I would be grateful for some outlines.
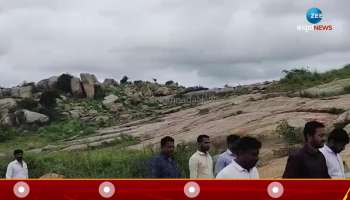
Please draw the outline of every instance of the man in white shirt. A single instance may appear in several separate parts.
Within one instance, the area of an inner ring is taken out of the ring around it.
[[[213,162],[212,158],[209,153],[210,145],[210,140],[209,136],[205,135],[199,135],[197,139],[198,147],[198,151],[193,154],[189,160],[190,178],[214,178],[213,171]]]
[[[229,135],[226,140],[227,144],[227,150],[221,154],[219,156],[216,162],[214,170],[214,174],[216,175],[224,168],[232,162],[236,157],[236,149],[237,143],[240,137],[237,135],[232,135],[234,134],[230,135]]]
[[[250,137],[243,137],[239,139],[237,146],[237,155],[236,159],[232,161],[229,165],[219,172],[216,178],[219,179],[259,179],[259,174],[257,168],[255,167],[258,160],[259,152],[261,146],[261,142],[254,138]]]
[[[18,149],[14,151],[14,154],[15,160],[9,163],[7,169],[6,175],[6,179],[27,179],[28,177],[28,170],[27,165],[23,160],[23,150]]]
[[[345,175],[343,161],[339,153],[345,149],[345,147],[349,142],[349,137],[346,131],[342,129],[337,128],[332,131],[329,135],[327,143],[321,148],[319,149],[324,156],[325,157],[328,170],[328,173],[331,178],[346,178]]]

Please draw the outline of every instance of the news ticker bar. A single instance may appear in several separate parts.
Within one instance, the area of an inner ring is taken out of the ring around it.
[[[214,200],[225,199],[242,199],[246,200],[253,199],[273,199],[314,200],[318,199],[333,200],[348,200],[347,196],[350,190],[350,180],[248,180],[200,180],[194,179],[168,180],[141,180],[137,179],[127,180],[112,179],[76,180],[34,180],[0,180],[0,199],[12,200],[13,199],[31,199],[36,200],[45,199],[54,200],[58,199],[71,200],[114,199],[128,199],[149,200],[154,199],[158,200],[199,199],[205,200],[206,199]]]

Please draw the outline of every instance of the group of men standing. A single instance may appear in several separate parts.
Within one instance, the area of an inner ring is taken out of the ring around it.
[[[249,178],[259,178],[258,170],[255,166],[258,160],[259,151],[261,147],[261,143],[256,139],[252,137],[241,137],[234,135],[227,136],[227,141],[228,149],[218,157],[214,168],[213,159],[209,153],[210,145],[210,137],[206,135],[199,135],[197,139],[198,150],[189,158],[189,164],[190,178],[199,178],[210,179],[215,177],[220,178],[240,178],[244,179]],[[175,161],[172,157],[174,150],[174,139],[168,136],[161,139],[161,150],[160,154],[151,159],[150,164],[151,177],[156,178],[180,178],[181,174]]]
[[[283,178],[346,178],[343,161],[339,154],[349,142],[349,136],[345,130],[337,128],[330,133],[326,143],[325,136],[325,127],[322,123],[315,121],[307,122],[303,131],[305,142],[302,148],[294,153],[290,154],[284,171]],[[218,156],[215,166],[209,151],[211,143],[209,135],[199,135],[197,139],[197,151],[189,158],[189,164],[190,178],[198,178],[209,179],[213,178],[222,179],[259,179],[259,174],[256,165],[259,158],[259,151],[262,145],[257,139],[248,136],[240,137],[236,135],[229,135],[227,138],[227,150]],[[153,157],[150,161],[149,169],[151,178],[181,178],[182,176],[177,164],[173,157],[175,146],[175,140],[171,137],[167,136],[161,139],[161,151],[159,155]],[[27,165],[23,160],[23,151],[18,149],[14,151],[15,160],[8,164],[6,178],[17,178],[24,179],[28,178],[28,169]]]
[[[349,137],[346,131],[340,128],[336,128],[330,133],[326,143],[325,125],[316,121],[306,122],[303,133],[305,142],[302,148],[290,154],[283,174],[283,178],[346,178],[343,161],[339,153],[344,150],[349,141]],[[199,135],[197,139],[198,150],[189,158],[189,164],[190,178],[200,178],[209,179],[213,178],[222,179],[259,179],[259,174],[256,165],[259,158],[259,151],[262,145],[257,139],[248,136],[242,137],[235,135],[229,135],[227,138],[227,150],[219,155],[215,165],[209,152],[210,146],[210,137],[206,135]],[[175,147],[173,138],[166,136],[161,141],[161,154],[151,159],[151,177],[156,178],[180,178],[181,174],[175,161],[172,157]]]

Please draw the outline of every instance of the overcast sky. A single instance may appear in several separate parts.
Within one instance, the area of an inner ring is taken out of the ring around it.
[[[118,80],[124,75],[128,75],[132,80],[151,80],[156,77],[160,83],[172,79],[186,86],[201,85],[211,87],[221,87],[226,84],[235,85],[280,78],[282,70],[305,66],[321,71],[341,67],[350,62],[350,24],[349,0],[297,0],[291,1],[283,0],[117,0],[0,0],[0,86],[13,86],[25,81],[36,81],[66,72],[77,76],[81,72],[93,73],[101,80],[112,77]],[[336,30],[327,32],[297,32],[297,25],[309,25],[305,18],[306,11],[312,7],[317,7],[322,10],[324,17],[320,24],[335,25]]]

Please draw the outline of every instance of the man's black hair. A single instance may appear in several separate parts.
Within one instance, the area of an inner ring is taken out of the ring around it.
[[[199,135],[197,138],[197,143],[201,143],[202,142],[204,138],[211,138],[207,135]]]
[[[168,136],[164,137],[161,139],[161,147],[165,146],[167,142],[174,142],[174,139],[172,137]]]
[[[231,144],[235,143],[236,142],[240,139],[240,136],[232,134],[228,136],[227,135],[226,141],[228,145]]]
[[[247,136],[240,138],[237,144],[237,149],[238,151],[242,151],[244,152],[250,150],[258,150],[260,149],[262,145],[260,141],[259,141],[255,138]]]
[[[21,153],[23,154],[23,150],[19,149],[15,149],[17,150],[14,150],[14,155]]]
[[[328,137],[328,141],[332,141],[336,143],[341,143],[348,144],[349,142],[349,137],[347,133],[344,129],[338,128],[335,129],[330,133]]]
[[[316,121],[309,121],[311,122],[307,122],[305,125],[303,133],[304,135],[305,141],[307,141],[307,136],[312,136],[316,133],[316,129],[320,128],[324,128],[325,126],[324,124]]]

